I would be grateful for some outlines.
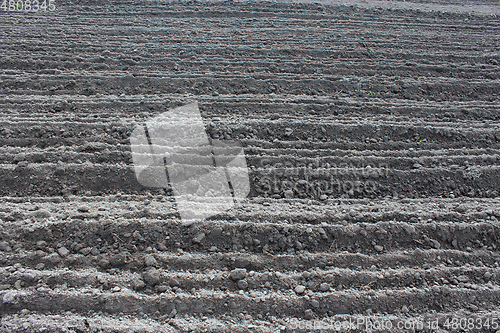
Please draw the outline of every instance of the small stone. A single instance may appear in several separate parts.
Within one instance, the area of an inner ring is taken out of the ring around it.
[[[167,251],[168,249],[163,242],[159,242],[157,245],[157,249],[160,251]]]
[[[230,272],[229,277],[233,280],[240,280],[244,279],[247,275],[247,270],[243,268],[236,268]]]
[[[69,254],[69,250],[65,247],[60,247],[58,250],[59,255],[63,257]]]
[[[376,251],[380,252],[384,251],[384,247],[380,245],[375,245],[374,247]]]
[[[329,285],[331,284],[324,282],[326,283],[321,283],[319,287],[320,291],[325,292],[329,291],[331,286]]]
[[[111,291],[114,292],[120,292],[121,290],[122,289],[118,286],[116,286],[112,288]]]
[[[20,290],[22,287],[22,281],[20,280],[16,280],[16,282],[14,284],[15,289]]]
[[[267,288],[271,288],[271,283],[268,281],[267,280],[264,284],[264,287]]]
[[[61,262],[61,258],[59,254],[57,253],[53,253],[49,255],[48,255],[43,258],[44,259],[48,261],[54,265],[55,265]]]
[[[318,300],[314,299],[312,300],[311,301],[311,305],[315,308],[319,308],[320,304]]]
[[[406,313],[410,312],[409,311],[409,308],[405,305],[404,304],[401,310],[401,312]]]
[[[12,251],[12,249],[6,241],[1,241],[0,244],[0,251]]]
[[[418,247],[413,251],[413,255],[415,256],[419,256],[423,255],[423,251],[419,248]]]
[[[413,164],[413,168],[416,169],[418,169],[422,167],[422,165],[418,163],[414,163],[416,164]]]
[[[157,291],[160,293],[162,293],[168,290],[169,287],[166,285],[160,285],[156,287]]]
[[[86,206],[79,206],[77,209],[79,212],[86,213],[90,211],[90,208]]]
[[[45,266],[45,265],[44,263],[40,263],[38,264],[34,267],[38,270],[43,270]]]
[[[465,275],[461,275],[457,277],[457,280],[460,282],[467,282],[469,281],[469,277]]]
[[[213,229],[210,233],[211,236],[215,238],[216,237],[220,237],[222,235],[223,231],[223,229],[219,227],[217,227]]]
[[[297,285],[294,290],[297,294],[301,294],[305,292],[304,291],[306,290],[306,287],[302,285]]]
[[[5,304],[16,304],[17,302],[17,296],[16,298],[17,293],[14,291],[9,291],[3,295],[2,302]]]
[[[87,255],[91,252],[91,248],[90,247],[86,247],[79,250],[79,252],[83,255]]]
[[[314,314],[313,310],[309,309],[308,309],[306,310],[305,311],[305,318],[308,319],[312,319],[314,318]]]
[[[146,267],[156,267],[158,264],[156,260],[153,255],[149,254],[144,256],[144,262]]]
[[[150,285],[155,285],[159,283],[160,281],[160,275],[158,271],[154,268],[150,268],[145,272],[143,274],[143,278],[146,283]]]
[[[325,194],[321,194],[319,197],[320,200],[324,201],[328,199],[328,196]]]
[[[118,256],[114,256],[111,258],[110,259],[109,263],[114,267],[120,267],[125,265],[126,264],[125,260],[126,259],[122,256],[116,255]]]
[[[285,128],[285,136],[291,136],[293,133],[293,129],[291,128]]]
[[[112,263],[108,260],[106,259],[102,259],[98,261],[100,262],[98,263],[100,267],[104,269],[105,268],[109,267],[111,264]]]
[[[92,247],[91,252],[92,255],[96,256],[100,254],[100,250],[98,248],[94,247]]]
[[[449,295],[451,292],[451,291],[450,287],[446,286],[443,286],[442,289],[443,294],[445,295]]]
[[[437,240],[431,239],[430,241],[431,243],[433,248],[438,249],[440,248],[440,244]]]
[[[234,263],[235,267],[238,268],[245,268],[249,266],[250,264],[250,260],[247,258],[237,258]]]
[[[487,271],[488,272],[485,272],[484,276],[483,274],[484,279],[488,280],[492,277],[492,273]]]
[[[176,279],[174,278],[170,278],[168,281],[168,285],[171,287],[178,287],[180,286],[180,282]]]
[[[132,282],[132,286],[134,290],[141,290],[145,288],[146,286],[145,282],[144,281],[140,279],[137,279]]]
[[[440,291],[440,290],[439,286],[434,286],[433,285],[432,290],[434,293],[439,293]]]
[[[14,162],[20,162],[25,160],[26,156],[26,154],[24,153],[19,153],[14,156]]]
[[[287,199],[292,199],[294,196],[294,194],[293,190],[288,190],[284,191],[284,197]]]
[[[404,225],[403,223],[403,228],[407,234],[415,234],[415,230],[416,231],[414,226],[405,223]]]
[[[42,209],[43,210],[38,210],[33,212],[31,215],[32,216],[37,219],[44,219],[44,218],[48,219],[52,216],[50,212],[47,211]]]
[[[238,288],[243,289],[249,288],[248,287],[248,285],[247,281],[243,280],[239,280],[238,283]]]
[[[201,232],[199,233],[193,238],[193,242],[196,243],[200,243],[205,237],[205,233]]]
[[[474,312],[477,312],[479,309],[479,307],[475,306],[477,305],[471,304],[467,307],[470,307],[468,308]]]

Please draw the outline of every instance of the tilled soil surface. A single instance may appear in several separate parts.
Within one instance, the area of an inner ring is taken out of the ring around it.
[[[469,0],[463,12],[460,1],[424,2],[359,2],[355,5],[268,2],[172,3],[154,1],[69,1],[48,13],[0,12],[0,169],[0,332],[318,332],[333,331],[356,332],[495,332],[500,324],[500,269],[499,265],[500,209],[500,55],[498,3]],[[181,223],[171,189],[148,189],[136,182],[128,137],[136,124],[174,108],[197,100],[210,138],[238,140],[244,147],[252,186],[248,198],[231,210],[190,225]]]

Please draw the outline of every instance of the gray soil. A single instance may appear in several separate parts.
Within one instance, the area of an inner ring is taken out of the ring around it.
[[[368,1],[250,2],[77,1],[57,2],[55,12],[0,12],[0,332],[307,332],[367,332],[369,319],[374,332],[496,332],[500,323],[500,110],[500,4],[492,1]],[[238,140],[244,148],[251,181],[250,196],[230,210],[189,226],[181,222],[171,189],[149,189],[137,183],[132,163],[129,137],[135,125],[172,108],[197,100],[209,138]],[[335,330],[336,323],[365,323]]]

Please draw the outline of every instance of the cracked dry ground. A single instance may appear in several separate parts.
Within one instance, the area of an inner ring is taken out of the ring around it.
[[[500,316],[499,222],[500,214],[499,42],[500,28],[497,16],[453,12],[311,4],[247,3],[192,3],[75,1],[57,5],[56,12],[34,14],[1,12],[0,119],[0,294],[1,332],[158,332],[199,331],[234,332],[317,331],[334,322],[367,318],[390,321],[395,327],[378,331],[403,332],[395,326],[402,320],[439,320],[439,327],[407,331],[458,332],[444,326],[447,319],[475,319],[475,332],[495,331],[493,321]],[[251,178],[251,194],[231,210],[194,225],[182,225],[170,190],[144,188],[135,181],[128,138],[136,123],[197,99],[209,137],[239,140],[244,147]],[[347,331],[365,331],[365,325]]]

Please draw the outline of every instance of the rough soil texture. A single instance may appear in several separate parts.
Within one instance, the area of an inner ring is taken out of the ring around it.
[[[392,322],[393,328],[374,326],[374,332],[465,332],[464,326],[445,327],[454,320],[475,320],[466,332],[496,332],[494,321],[500,322],[499,222],[500,216],[500,39],[499,4],[486,1],[393,2],[309,3],[276,2],[174,3],[151,1],[70,1],[57,4],[55,13],[0,13],[0,222],[0,332],[282,332],[369,331],[366,326],[331,330],[335,322],[366,320]],[[182,225],[170,189],[145,189],[135,179],[128,138],[136,123],[197,99],[210,138],[239,140],[244,147],[251,178],[251,193],[244,202],[201,223]],[[397,328],[398,321],[432,322],[438,319],[438,327]]]

